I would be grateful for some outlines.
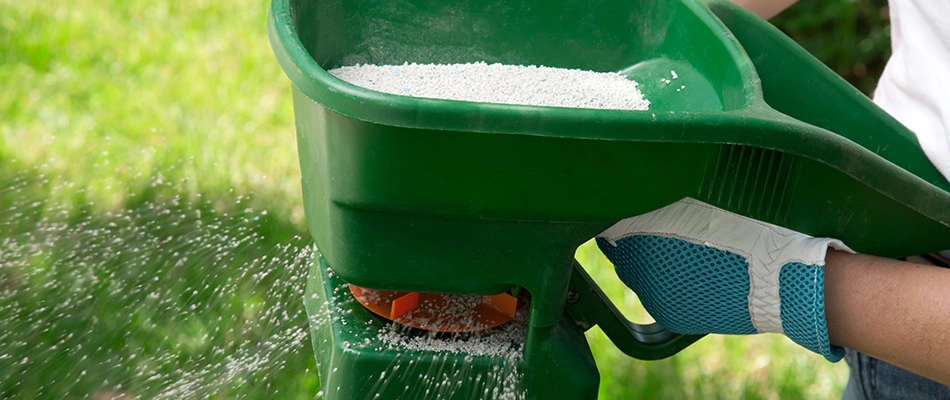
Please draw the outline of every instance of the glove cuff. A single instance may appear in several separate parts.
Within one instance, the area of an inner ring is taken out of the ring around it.
[[[828,361],[835,362],[839,361],[846,353],[843,347],[831,345],[825,315],[824,286],[824,268],[820,266],[791,263],[784,265],[780,274],[781,320],[783,333],[794,342],[816,353],[823,355]]]

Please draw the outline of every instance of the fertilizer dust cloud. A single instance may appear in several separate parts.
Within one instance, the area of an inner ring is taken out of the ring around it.
[[[244,208],[240,197],[226,207],[233,212],[218,212],[209,204],[199,201],[187,202],[174,195],[164,200],[144,201],[113,212],[92,212],[93,204],[65,205],[50,204],[50,195],[41,192],[62,190],[39,172],[28,171],[11,178],[0,191],[4,207],[0,212],[0,347],[0,398],[175,399],[218,398],[292,398],[315,387],[316,381],[301,381],[312,371],[308,329],[300,301],[314,245],[298,236],[277,240],[265,233],[266,213]],[[157,176],[152,186],[171,185]]]

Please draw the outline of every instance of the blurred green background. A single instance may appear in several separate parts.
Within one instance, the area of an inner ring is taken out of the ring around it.
[[[854,0],[836,1],[802,0],[770,21],[777,26],[832,69],[855,86],[870,96],[887,60],[890,56],[890,36],[888,6],[887,0]]]
[[[0,0],[0,245],[0,398],[152,398],[173,392],[195,371],[206,371],[199,380],[201,398],[314,398],[318,392],[309,342],[281,342],[280,332],[306,329],[305,319],[288,317],[300,313],[298,265],[274,255],[280,245],[303,249],[309,239],[303,221],[289,83],[273,58],[266,37],[266,1],[72,0],[52,3]],[[601,333],[588,334],[602,373],[601,398],[708,398],[793,399],[838,398],[848,372],[844,364],[829,364],[780,336],[708,337],[673,358],[656,362],[634,361],[617,352]],[[840,1],[803,0],[773,22],[865,93],[871,93],[890,51],[885,0]],[[577,255],[614,300],[638,321],[648,318],[593,245],[587,243]],[[268,353],[268,365],[234,371],[226,368],[240,347],[276,341],[284,346]],[[229,240],[184,240],[190,231],[199,237],[254,238],[251,244],[218,256]],[[111,255],[109,250],[137,250],[158,245],[147,258]],[[101,283],[104,279],[147,290],[117,290]],[[208,291],[195,299],[187,293],[220,285],[232,292]],[[171,261],[187,272],[169,276],[164,270]],[[135,240],[92,239],[93,233],[110,237],[135,236]],[[152,302],[155,292],[176,299],[170,303]],[[288,270],[265,279],[267,268]],[[9,251],[32,246],[40,250],[22,253]],[[48,309],[65,311],[57,315],[33,312]],[[56,282],[71,281],[68,291]]]

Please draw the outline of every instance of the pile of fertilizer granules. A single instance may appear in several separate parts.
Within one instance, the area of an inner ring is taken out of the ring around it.
[[[344,81],[371,90],[405,96],[491,103],[620,110],[647,110],[650,104],[639,90],[637,82],[630,80],[623,74],[612,72],[597,72],[537,66],[518,66],[478,62],[462,64],[440,65],[435,64],[371,65],[360,65],[337,68],[328,72]]]

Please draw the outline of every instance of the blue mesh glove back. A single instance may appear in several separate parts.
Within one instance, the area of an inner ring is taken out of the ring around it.
[[[621,280],[636,293],[647,310],[660,325],[673,332],[684,334],[728,334],[783,333],[793,341],[833,362],[840,360],[844,354],[843,348],[830,345],[824,309],[824,258],[829,247],[854,253],[847,246],[835,239],[815,238],[777,226],[743,217],[688,198],[656,211],[620,221],[597,237],[601,251],[612,261]]]

